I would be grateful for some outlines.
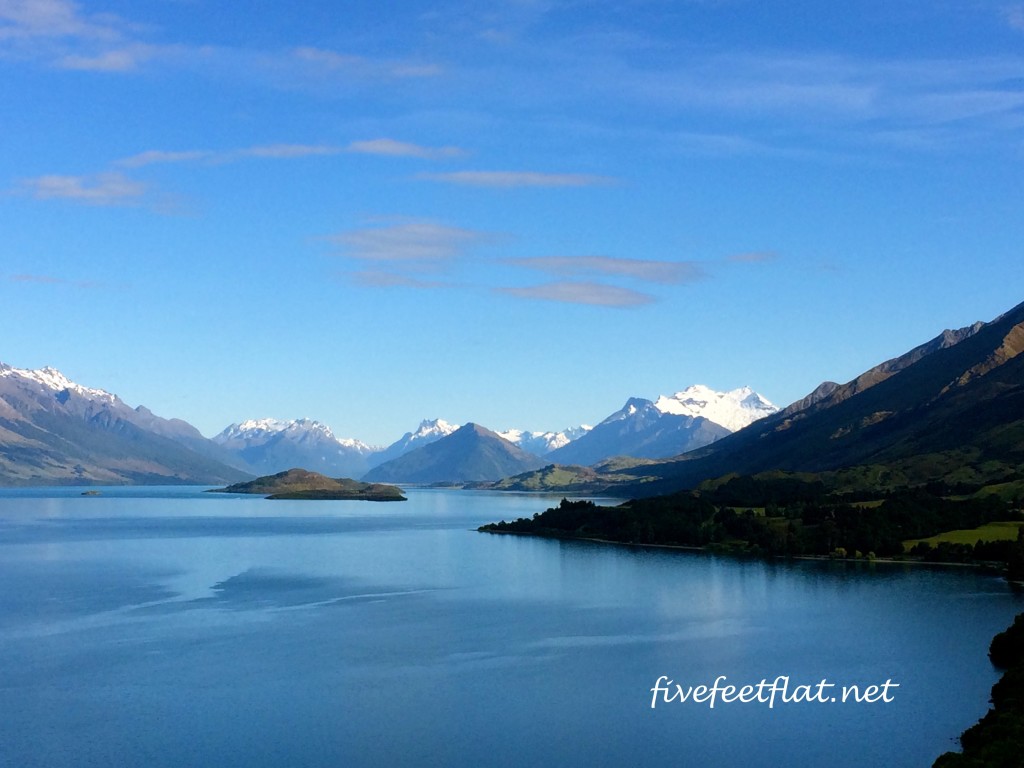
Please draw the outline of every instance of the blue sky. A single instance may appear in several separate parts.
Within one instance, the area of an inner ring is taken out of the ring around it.
[[[85,385],[104,388],[166,416],[185,418],[209,435],[245,417],[316,418],[344,436],[386,445],[427,417],[497,428],[554,429],[601,420],[630,396],[655,397],[701,382],[720,390],[749,385],[782,406],[828,379],[842,381],[949,328],[992,318],[1024,298],[1024,3],[981,0],[843,3],[700,0],[444,2],[277,2],[0,0],[0,361],[27,369],[51,364]]]

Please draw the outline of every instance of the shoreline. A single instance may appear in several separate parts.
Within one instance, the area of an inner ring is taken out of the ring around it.
[[[819,555],[762,555],[704,547],[681,545],[615,541],[593,537],[569,536],[558,536],[526,531],[486,530],[481,527],[476,532],[501,535],[524,536],[556,540],[584,541],[602,544],[641,548],[654,548],[741,558],[769,560],[799,560],[823,562],[876,563],[923,566],[931,566],[980,569],[1002,574],[1004,570],[987,563],[977,562],[973,563],[930,561],[919,559],[869,558],[842,558]],[[1012,584],[1020,584],[1020,582],[1008,582]]]

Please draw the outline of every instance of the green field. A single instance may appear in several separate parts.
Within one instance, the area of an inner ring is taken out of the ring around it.
[[[1024,526],[1024,522],[992,522],[974,529],[956,530],[946,532],[924,539],[908,540],[904,542],[904,548],[906,552],[923,540],[933,547],[943,542],[974,545],[981,541],[1017,540],[1019,529]]]

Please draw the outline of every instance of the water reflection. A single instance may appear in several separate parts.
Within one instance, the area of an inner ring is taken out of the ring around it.
[[[995,674],[984,656],[988,641],[1021,607],[1021,599],[990,573],[898,565],[740,560],[699,553],[475,533],[481,523],[530,515],[554,502],[533,497],[415,490],[401,507],[343,502],[278,502],[202,494],[199,489],[173,489],[164,495],[121,491],[94,498],[0,492],[0,708],[0,761],[16,765],[418,765],[538,764],[674,765],[682,762],[712,765],[926,765],[984,711]],[[743,683],[786,674],[810,683],[824,678],[860,684],[899,680],[898,699],[886,707],[809,705],[783,709],[677,706],[651,711],[649,688],[659,674],[698,684],[722,675]]]

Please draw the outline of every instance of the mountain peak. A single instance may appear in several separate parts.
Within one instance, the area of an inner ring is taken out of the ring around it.
[[[469,422],[444,437],[422,445],[376,467],[364,476],[364,480],[379,482],[414,482],[423,483],[495,480],[539,467],[543,462],[536,456],[526,452],[492,431],[474,422]]]
[[[302,418],[288,421],[271,418],[248,419],[230,426],[214,437],[213,441],[241,460],[251,470],[260,474],[277,472],[289,467],[302,466],[330,476],[359,476],[368,469],[367,457],[378,450],[358,440],[347,438],[338,438],[328,426],[314,419]]]
[[[530,453],[541,456],[561,448],[590,431],[592,427],[588,425],[581,425],[577,427],[570,427],[558,432],[549,431],[545,432],[516,429],[510,429],[497,432],[499,436]]]
[[[700,416],[733,432],[743,428],[757,420],[772,414],[779,410],[776,406],[748,386],[744,386],[728,392],[720,392],[701,384],[695,384],[670,396],[660,396],[653,406],[662,413],[695,417]]]
[[[0,411],[5,416],[4,437],[0,459],[0,484],[97,483],[201,483],[240,478],[244,473],[226,465],[220,450],[186,422],[160,418],[142,406],[133,409],[112,393],[79,385],[55,368],[23,369],[0,363]]]
[[[37,385],[55,392],[69,391],[91,400],[98,400],[112,403],[118,400],[117,396],[103,390],[85,387],[73,381],[57,369],[49,366],[39,369],[20,369],[0,362],[0,377],[18,378],[30,381]]]
[[[457,427],[440,418],[428,420],[423,420],[415,432],[409,434],[414,437],[420,437],[428,435],[438,434],[442,436],[449,434],[455,431]]]

